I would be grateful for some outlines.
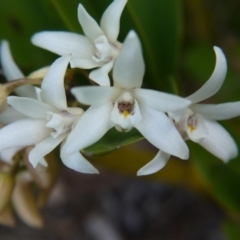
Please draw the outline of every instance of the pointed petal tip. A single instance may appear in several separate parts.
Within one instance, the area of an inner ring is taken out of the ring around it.
[[[216,46],[213,47],[214,51],[222,51],[222,49],[220,47]]]
[[[188,160],[189,158],[189,149],[187,145],[186,146],[186,150],[184,154],[180,157],[182,160]]]
[[[134,38],[138,37],[137,33],[133,30],[130,30],[127,36],[127,38]]]
[[[150,172],[144,171],[141,167],[140,171],[139,169],[136,175],[139,176],[143,176],[152,174],[155,172]]]
[[[238,155],[238,148],[235,144],[235,149],[233,146],[232,152],[228,154],[229,155],[221,158],[221,159],[224,163],[228,163],[230,160],[235,159]]]
[[[34,169],[35,168],[36,168],[38,164],[38,161],[34,161],[34,159],[29,159],[29,161]]]
[[[9,42],[6,40],[4,39],[0,41],[1,46],[8,47],[9,47]]]
[[[83,5],[80,3],[78,6],[78,15],[82,14],[87,12]]]

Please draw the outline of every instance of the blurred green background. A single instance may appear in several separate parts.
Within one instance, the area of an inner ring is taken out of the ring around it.
[[[222,88],[217,94],[206,102],[211,103],[220,103],[240,100],[240,2],[235,0],[129,0],[122,15],[119,41],[123,41],[128,31],[133,28],[139,35],[142,43],[146,66],[146,72],[143,87],[178,94],[184,97],[194,92],[206,82],[214,68],[215,60],[213,49],[214,45],[221,47],[226,55],[228,62],[228,72],[226,80]],[[28,0],[0,0],[0,39],[5,39],[9,41],[14,58],[23,71],[27,74],[34,70],[51,64],[57,56],[31,45],[30,38],[36,32],[46,30],[62,30],[83,33],[76,17],[79,0],[38,0],[34,1]],[[191,158],[186,162],[172,158],[164,169],[154,175],[141,178],[147,180],[151,179],[176,185],[183,185],[212,197],[217,205],[226,213],[222,228],[228,239],[240,239],[240,158],[235,159],[226,164],[217,159],[194,143],[189,143]],[[95,153],[91,161],[101,169],[134,176],[138,169],[153,157],[157,151],[144,143],[137,141],[143,139],[136,130],[130,133],[118,133],[113,129],[103,140],[93,147],[85,150],[85,153]],[[90,14],[99,22],[102,14],[111,1],[107,0],[82,0],[81,2]],[[240,146],[240,119],[236,118],[222,123]],[[105,156],[101,154],[114,149],[119,145],[124,147]],[[79,75],[78,83],[86,81],[83,75]]]

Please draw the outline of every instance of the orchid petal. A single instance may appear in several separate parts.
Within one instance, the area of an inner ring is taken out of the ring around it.
[[[82,173],[95,174],[99,173],[99,171],[88,161],[84,158],[80,152],[77,152],[70,155],[61,156],[62,162],[69,168]]]
[[[183,126],[184,124],[184,128],[189,138],[193,141],[198,143],[204,139],[208,137],[209,131],[208,133],[208,129],[202,116],[198,114],[194,114],[191,116],[186,115],[186,116],[185,120],[183,116],[183,119],[180,121],[184,121]],[[181,125],[181,122],[180,123]]]
[[[214,70],[211,76],[205,84],[197,91],[191,95],[186,98],[190,100],[194,103],[200,102],[212,96],[216,93],[218,92],[222,85],[226,76],[227,68],[227,64],[225,56],[221,49],[215,46],[214,49],[216,56],[216,62]]]
[[[208,137],[206,138],[201,142],[198,143],[208,151],[217,157],[225,162],[227,162],[231,159],[235,158],[236,157],[238,153],[238,149],[236,144],[232,137],[230,135],[221,125],[214,121],[206,120],[205,119],[205,123],[208,129],[209,133]]]
[[[0,129],[0,151],[1,151],[8,148],[23,147],[37,144],[38,143],[44,139],[49,136],[52,130],[45,127],[46,121],[42,120],[38,120],[26,118],[15,122],[8,125]]]
[[[70,62],[71,68],[76,68],[89,69],[101,66],[102,64],[102,63],[94,61],[92,58],[93,57],[89,58],[73,57]]]
[[[2,41],[1,44],[1,51],[0,58],[3,71],[4,74],[8,81],[24,78],[24,76],[14,61],[12,57],[8,42],[6,41]],[[36,98],[34,87],[30,85],[26,85],[24,86],[18,87],[15,91],[19,96],[23,96],[27,97]]]
[[[100,106],[91,106],[82,116],[78,121],[73,129],[68,136],[64,145],[61,152],[62,156],[70,155],[77,152],[94,143],[100,139],[113,125],[110,121],[110,114],[112,107],[112,102],[108,102]]]
[[[111,101],[119,92],[119,89],[114,87],[109,87],[105,86],[101,87],[97,86],[88,86],[86,87],[76,87],[71,89],[71,92],[76,98],[80,103],[87,105],[101,105],[107,101]]]
[[[7,99],[9,105],[10,105],[19,112],[23,114],[28,117],[38,119],[46,119],[46,112],[51,111],[55,111],[57,110],[53,107],[43,102],[41,102],[37,100],[29,98],[19,97],[13,96],[9,96]]]
[[[135,126],[146,139],[156,147],[161,150],[165,152],[178,157],[182,159],[187,159],[189,156],[189,151],[187,146],[172,122],[164,113],[156,111],[143,105],[140,105],[141,115],[142,113],[142,119],[140,123]]]
[[[78,19],[81,26],[85,35],[94,42],[94,40],[98,38],[99,36],[104,35],[104,34],[102,30],[94,19],[90,16],[82,5],[83,4],[79,4],[78,9]]]
[[[89,78],[101,86],[110,86],[110,80],[108,75],[111,70],[113,66],[113,61],[109,61],[111,62],[105,64],[101,67],[95,70],[91,71]]]
[[[155,173],[163,168],[167,163],[171,155],[160,150],[159,150],[157,154],[153,159],[140,169],[138,171],[136,176],[147,175]]]
[[[64,78],[67,67],[71,58],[70,54],[69,56],[64,56],[57,59],[50,67],[46,75],[43,80],[42,85],[41,83],[42,93],[41,91],[42,98],[45,102],[55,107],[60,110],[66,110],[67,107],[65,90],[64,85]]]
[[[187,107],[192,103],[188,100],[171,94],[166,93],[153,90],[143,89],[138,88],[134,90],[137,99],[141,102],[149,106],[149,107],[158,111],[166,112],[170,111],[174,111],[186,108]]]
[[[14,157],[16,153],[22,149],[24,147],[17,147],[13,148],[9,148],[2,151],[1,150],[0,157],[1,161],[6,162],[4,163],[12,164],[13,157]]]
[[[230,119],[235,117],[240,116],[240,101],[236,102],[234,102],[219,104],[195,104],[191,105],[191,109],[195,112],[199,113],[200,114],[205,118],[209,119],[210,120],[225,120]]]
[[[0,118],[0,123],[4,125],[14,122],[21,119],[26,118],[26,116],[22,114],[13,108],[9,106],[10,107],[7,107],[2,113],[1,111]]]
[[[113,69],[113,74],[114,86],[125,88],[137,88],[141,87],[144,74],[145,70],[145,66],[142,53],[141,44],[139,39],[137,35],[134,31],[130,31],[125,40],[123,44],[123,46],[117,58],[116,57],[115,63]]]
[[[61,56],[66,55],[72,54],[73,57],[77,56],[83,58],[91,58],[91,57],[94,53],[94,46],[93,44],[86,36],[74,33],[68,32],[64,32],[60,31],[58,32],[52,31],[45,31],[34,34],[31,40],[33,44],[37,46],[48,50]]]
[[[30,152],[28,156],[29,160],[29,162],[33,165],[34,169],[37,165],[44,157],[45,156],[58,146],[66,137],[68,133],[64,133],[66,134],[62,134],[55,138],[51,137],[51,136],[45,139],[39,143],[35,145],[35,146]]]
[[[104,31],[110,42],[114,43],[117,39],[119,33],[120,23],[120,18],[123,10],[127,2],[127,0],[114,0],[108,7],[103,14],[101,20],[100,25],[103,31]]]

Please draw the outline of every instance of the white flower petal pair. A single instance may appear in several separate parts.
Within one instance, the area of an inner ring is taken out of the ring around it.
[[[113,73],[114,87],[103,86],[81,87],[73,88],[72,92],[79,102],[91,106],[78,121],[73,131],[68,135],[65,143],[62,148],[61,154],[62,158],[76,153],[80,150],[92,144],[97,141],[113,126],[119,131],[129,131],[134,127],[138,129],[144,136],[148,140],[155,146],[171,155],[174,155],[184,159],[188,159],[188,149],[186,144],[172,122],[163,112],[178,110],[186,108],[191,102],[188,100],[173,95],[145,89],[140,89],[142,82],[145,69],[140,42],[135,32],[131,31],[126,38],[121,51],[115,62],[113,69]]]
[[[100,67],[90,73],[89,78],[101,85],[110,86],[110,81],[108,74],[112,68],[115,59],[120,51],[121,45],[117,40],[119,32],[121,15],[127,0],[114,0],[105,11],[103,15],[99,26],[97,22],[89,15],[81,4],[79,4],[78,11],[78,18],[79,22],[82,27],[85,36],[79,34],[66,32],[56,32],[48,31],[35,34],[32,38],[32,43],[38,46],[46,49],[60,55],[72,54],[71,67],[77,67],[85,69]]]

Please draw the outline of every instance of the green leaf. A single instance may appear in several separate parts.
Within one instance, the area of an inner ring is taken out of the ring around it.
[[[41,1],[33,1],[23,0],[19,1],[13,0],[6,1],[0,1],[0,39],[5,39],[9,41],[12,52],[15,59],[17,63],[20,63],[19,66],[31,71],[51,63],[55,57],[54,55],[33,46],[30,41],[31,36],[36,32],[49,29],[53,29],[58,30],[61,26],[61,22],[56,13],[55,15],[51,4],[47,0]]]
[[[126,34],[126,30],[135,29],[139,35],[143,45],[146,67],[145,81],[151,88],[166,90],[170,90],[171,83],[169,79],[175,75],[178,53],[180,42],[182,22],[181,15],[181,3],[177,0],[160,0],[151,1],[151,5],[148,0],[141,0],[141,4],[139,4],[139,0],[129,0],[126,7],[128,12],[124,11],[121,27],[122,31]]]
[[[110,152],[124,146],[141,140],[144,139],[142,135],[135,129],[130,130],[132,131],[126,132],[119,132],[114,128],[112,128],[97,142],[89,147],[81,151],[86,155],[89,156],[98,155],[102,155]]]

